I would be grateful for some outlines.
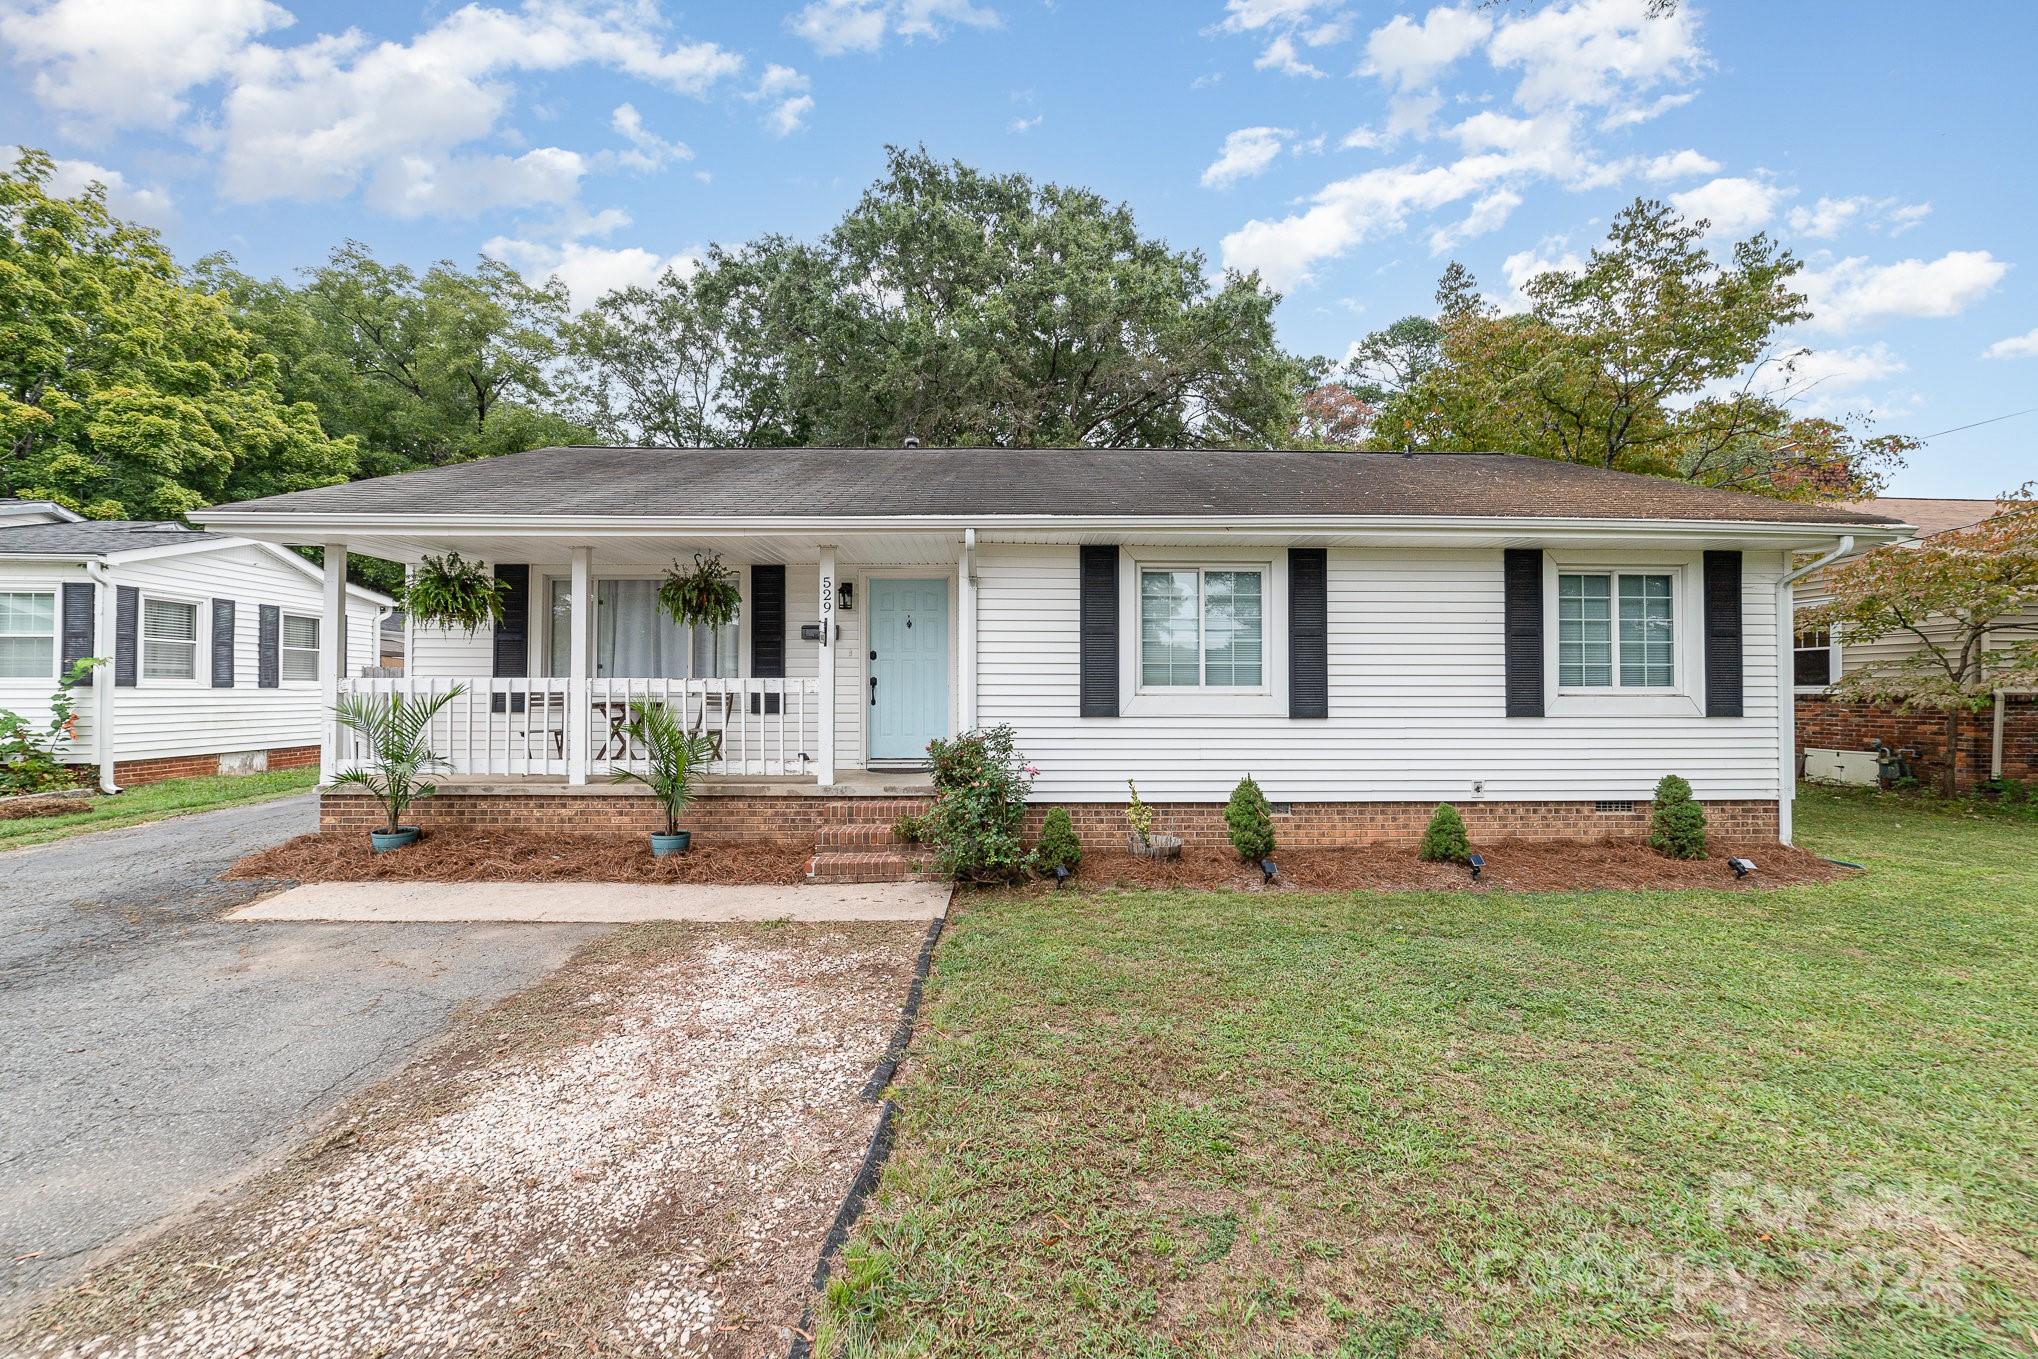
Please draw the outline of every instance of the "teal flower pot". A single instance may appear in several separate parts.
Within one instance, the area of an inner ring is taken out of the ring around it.
[[[651,833],[650,838],[652,851],[655,857],[664,857],[685,852],[690,846],[691,831],[682,830],[672,834]]]
[[[420,828],[413,826],[403,826],[393,833],[379,830],[370,831],[371,847],[373,852],[379,854],[414,845],[420,839]]]

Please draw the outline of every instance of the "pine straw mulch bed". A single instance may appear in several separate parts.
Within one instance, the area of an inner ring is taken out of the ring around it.
[[[1774,844],[1711,841],[1706,860],[1673,861],[1634,841],[1493,840],[1475,846],[1486,860],[1480,881],[1473,882],[1465,865],[1422,862],[1413,844],[1370,844],[1345,848],[1277,850],[1273,857],[1280,871],[1274,889],[1309,891],[1511,890],[1516,891],[1756,889],[1832,881],[1854,872],[1800,849]],[[1147,860],[1123,850],[1086,850],[1073,880],[1082,886],[1107,887],[1264,890],[1261,872],[1228,849],[1187,847],[1176,861]],[[1726,861],[1735,855],[1753,860],[1758,869],[1746,879],[1737,879]]]
[[[365,831],[340,831],[311,833],[237,860],[221,877],[228,880],[485,882],[576,881],[736,885],[800,883],[814,851],[813,841],[698,842],[686,853],[659,859],[651,854],[646,836],[524,831],[448,831],[427,832],[414,846],[383,854],[372,854]]]
[[[0,800],[0,821],[5,821],[65,815],[92,810],[92,799],[83,796],[25,795]]]

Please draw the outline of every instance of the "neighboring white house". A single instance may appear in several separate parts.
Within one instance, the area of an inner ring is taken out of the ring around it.
[[[555,448],[201,511],[207,526],[285,545],[325,545],[330,572],[349,550],[409,563],[450,550],[488,562],[510,588],[505,625],[473,636],[412,629],[403,679],[344,679],[336,653],[323,663],[333,690],[425,692],[466,684],[436,733],[478,820],[599,820],[608,779],[637,755],[617,730],[630,702],[656,698],[719,738],[714,770],[730,798],[902,788],[930,738],[1006,722],[1039,772],[1035,801],[1072,805],[1085,838],[1107,837],[1129,780],[1180,824],[1221,835],[1220,804],[1249,772],[1288,819],[1283,843],[1328,843],[1406,834],[1446,799],[1490,834],[1631,834],[1660,775],[1683,773],[1729,831],[1787,836],[1793,783],[1789,572],[1802,555],[1861,549],[1902,536],[1896,520],[1522,457],[1226,451],[867,449],[701,450]],[[715,553],[740,573],[744,608],[726,629],[676,629],[655,602],[661,571]],[[446,788],[424,815],[453,817]],[[345,764],[359,753],[335,742],[328,761]]]
[[[103,787],[181,775],[254,769],[314,762],[323,727],[319,665],[323,609],[319,568],[287,549],[161,522],[90,521],[47,501],[0,500],[0,705],[42,726],[59,679],[76,659],[99,656],[105,661],[77,691],[77,735],[60,753],[65,762],[97,766]],[[392,601],[374,592],[348,587],[345,608],[355,636],[349,671],[374,663],[375,625]]]

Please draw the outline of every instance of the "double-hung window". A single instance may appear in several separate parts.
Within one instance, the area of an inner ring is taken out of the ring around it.
[[[197,676],[198,605],[189,602],[145,597],[142,604],[141,630],[142,648],[142,677],[147,680],[195,680]]]
[[[56,659],[56,595],[52,592],[0,591],[0,678],[52,679],[55,675]]]
[[[285,613],[281,618],[280,674],[283,681],[316,681],[319,677],[319,618]]]
[[[1259,568],[1227,567],[1145,567],[1139,571],[1139,686],[1144,689],[1188,688],[1258,690],[1264,687],[1266,573]]]
[[[1558,682],[1561,689],[1672,689],[1676,686],[1675,577],[1669,573],[1620,572],[1562,573],[1558,576]]]
[[[1827,688],[1836,679],[1834,660],[1835,652],[1830,627],[1800,629],[1796,634],[1794,648],[1794,685],[1800,688]]]
[[[594,582],[593,676],[598,677],[734,678],[740,673],[739,618],[720,626],[704,624],[682,627],[657,600],[659,580],[602,577]],[[549,662],[553,676],[570,674],[571,581],[556,578],[551,582],[549,605]]]

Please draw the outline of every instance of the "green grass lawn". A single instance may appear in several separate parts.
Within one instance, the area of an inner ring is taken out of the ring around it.
[[[2038,843],[2031,820],[1811,790],[1798,804],[1801,842],[1869,869],[1844,883],[1768,893],[1327,896],[1164,893],[981,896],[960,905],[942,944],[903,1086],[896,1147],[822,1308],[820,1352],[832,1355],[2031,1355],[2038,1352]]]
[[[134,787],[110,798],[93,798],[90,810],[67,815],[0,821],[0,851],[50,842],[90,831],[122,827],[225,806],[280,797],[310,789],[317,783],[317,768],[168,780]]]

